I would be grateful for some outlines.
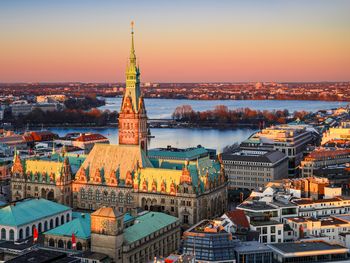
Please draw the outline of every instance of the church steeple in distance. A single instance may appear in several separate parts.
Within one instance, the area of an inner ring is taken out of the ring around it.
[[[143,150],[147,151],[147,117],[140,86],[140,71],[137,62],[134,41],[134,22],[131,22],[131,48],[126,73],[126,86],[124,95],[119,116],[119,144],[130,145],[140,145]]]

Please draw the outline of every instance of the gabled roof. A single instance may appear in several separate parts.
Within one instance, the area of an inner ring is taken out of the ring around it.
[[[87,142],[99,140],[109,140],[106,137],[100,134],[94,133],[90,133],[92,134],[81,134],[77,139],[76,137],[75,141],[83,142]]]
[[[98,216],[103,217],[116,218],[121,216],[123,214],[114,208],[110,207],[102,207],[92,213],[92,216]]]
[[[161,229],[178,221],[178,218],[168,215],[164,213],[156,212],[149,212],[136,218],[135,224],[129,227],[124,230],[124,238],[125,242],[129,244],[134,242],[147,236]]]
[[[21,201],[17,201],[15,204],[11,204],[4,207],[0,209],[0,225],[11,226],[19,226],[33,222],[40,219],[58,214],[67,211],[71,210],[71,208],[67,206],[54,202],[45,199],[39,198],[41,199],[26,199]]]
[[[225,213],[230,220],[236,225],[239,227],[244,227],[248,228],[250,227],[249,222],[246,216],[244,211],[242,210],[233,210],[235,211],[230,211]]]
[[[125,179],[127,172],[131,172],[136,169],[137,165],[141,168],[148,167],[153,167],[145,152],[141,149],[139,145],[119,145],[99,144],[95,144],[93,148],[83,163],[78,172],[79,173],[80,169],[88,169],[88,173],[91,175],[95,174],[97,170],[103,169],[105,175],[109,175],[118,171],[120,175],[120,179]]]
[[[74,212],[73,215],[73,220],[55,228],[48,231],[43,234],[45,234],[61,236],[72,236],[73,232],[77,238],[85,239],[89,239],[91,235],[91,219],[90,214],[86,213],[86,214]]]

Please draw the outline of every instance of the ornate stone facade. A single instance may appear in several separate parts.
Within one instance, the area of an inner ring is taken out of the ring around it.
[[[134,45],[134,33],[132,29],[132,39],[131,50],[130,54],[129,61],[126,72],[126,88],[119,115],[119,144],[132,145],[141,145],[141,148],[145,151],[147,151],[147,118],[146,111],[143,98],[141,95],[140,84],[140,73],[139,66],[137,66]]]
[[[182,224],[186,226],[193,224],[204,218],[219,216],[227,207],[227,196],[226,179],[219,161],[210,161],[208,151],[201,147],[182,150],[178,149],[169,149],[147,150],[147,118],[139,83],[140,72],[136,62],[133,34],[132,31],[132,43],[128,67],[126,73],[126,88],[119,117],[119,145],[95,145],[80,168],[73,183],[73,208],[95,210],[102,206],[107,206],[115,208],[120,212],[127,212],[138,207],[148,210],[165,212],[179,218]]]
[[[30,197],[40,197],[58,202],[72,207],[72,172],[68,157],[63,158],[57,155],[57,159],[45,160],[27,159],[29,160],[22,160],[17,152],[14,157],[13,165],[11,171],[11,191],[12,201]]]
[[[202,147],[183,149],[147,149],[147,116],[140,88],[140,72],[136,62],[132,33],[132,47],[126,74],[127,80],[126,88],[119,117],[119,145],[96,144],[79,168],[73,181],[68,158],[64,161],[30,160],[23,162],[16,155],[12,171],[12,199],[18,199],[28,196],[42,196],[62,203],[71,205],[76,209],[96,210],[104,205],[122,212],[129,212],[138,207],[146,210],[163,212],[179,218],[182,225],[187,227],[203,219],[221,215],[227,208],[227,182],[220,160],[210,160],[209,152]]]

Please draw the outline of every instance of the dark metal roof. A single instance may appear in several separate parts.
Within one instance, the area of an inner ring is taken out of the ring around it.
[[[222,154],[222,158],[225,162],[225,160],[239,161],[254,162],[258,162],[271,163],[273,164],[281,161],[288,158],[285,154],[279,151],[266,151],[268,152],[263,152],[261,155],[245,153],[239,154],[240,152],[232,153],[226,153]]]

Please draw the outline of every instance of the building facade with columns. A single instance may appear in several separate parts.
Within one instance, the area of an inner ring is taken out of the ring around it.
[[[36,228],[39,233],[49,230],[69,222],[72,218],[72,208],[41,198],[31,198],[10,203],[6,206],[0,209],[0,239],[5,241],[15,241],[27,239],[33,236],[34,228]]]

